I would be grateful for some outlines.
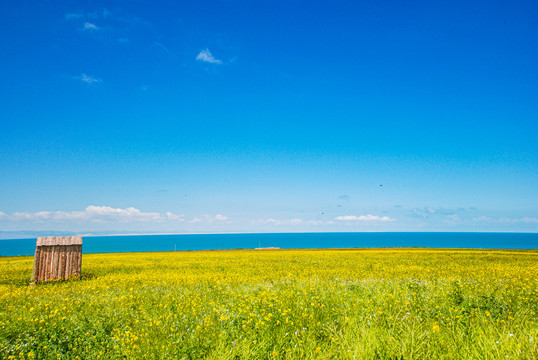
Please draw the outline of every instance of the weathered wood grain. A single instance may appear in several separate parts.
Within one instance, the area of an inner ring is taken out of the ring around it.
[[[68,237],[43,237],[37,238],[36,245],[36,249],[34,259],[34,265],[32,273],[32,280],[35,282],[47,281],[61,279],[67,279],[76,277],[80,277],[81,272],[82,250],[82,238],[79,236],[70,236]]]

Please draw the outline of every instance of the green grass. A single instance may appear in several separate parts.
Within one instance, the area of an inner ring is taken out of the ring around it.
[[[0,358],[85,359],[149,358],[154,359],[184,358],[245,359],[501,359],[537,359],[538,253],[534,251],[464,251],[416,249],[383,249],[378,250],[226,251],[83,255],[83,280],[29,285],[33,257],[0,258]]]

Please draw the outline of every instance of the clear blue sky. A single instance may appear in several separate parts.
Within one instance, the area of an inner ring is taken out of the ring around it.
[[[171,1],[158,3],[138,1],[89,1],[41,2],[13,1],[0,4],[0,22],[2,26],[0,66],[0,231],[35,230],[178,232],[393,231],[538,231],[538,3],[534,1],[414,1],[406,2],[384,1]]]

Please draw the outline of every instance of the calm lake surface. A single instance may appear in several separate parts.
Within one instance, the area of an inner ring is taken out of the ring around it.
[[[206,234],[184,235],[137,235],[115,236],[93,236],[83,237],[83,253],[145,252],[150,251],[199,250],[226,249],[250,249],[260,247],[279,247],[284,249],[295,248],[367,248],[390,247],[469,248],[512,249],[538,249],[538,233],[408,233],[387,232],[389,233],[274,233],[252,234]],[[34,255],[36,238],[31,239],[0,240],[0,256]]]

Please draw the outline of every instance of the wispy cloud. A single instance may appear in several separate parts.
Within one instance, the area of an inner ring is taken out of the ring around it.
[[[84,14],[80,13],[69,13],[64,16],[66,20],[73,20],[80,19],[84,17]]]
[[[63,17],[67,20],[87,19],[102,19],[111,18],[113,15],[111,11],[105,8],[104,7],[101,11],[87,12],[86,13],[80,12],[74,12],[68,13]]]
[[[459,224],[462,222],[462,221],[459,215],[455,214],[450,215],[446,216],[445,221],[446,223],[454,225]]]
[[[353,215],[338,216],[334,218],[334,220],[339,221],[343,221],[364,222],[383,222],[394,221],[397,219],[390,218],[387,216],[380,216],[368,214],[369,215],[361,215],[357,216]]]
[[[500,222],[517,223],[534,224],[538,224],[538,218],[532,217],[524,217],[522,218],[500,218],[499,220]]]
[[[105,18],[112,17],[112,12],[105,8],[102,11],[102,17]]]
[[[219,214],[212,216],[213,215],[204,214],[204,215],[197,217],[195,217],[188,222],[193,223],[199,223],[203,222],[210,223],[221,223],[228,222],[229,218],[225,215]]]
[[[497,223],[498,224],[538,224],[538,218],[534,217],[511,218],[505,217],[497,218],[493,218],[486,216],[481,216],[479,217],[475,217],[471,219],[471,223],[478,224],[482,223],[493,224]]]
[[[79,80],[90,85],[102,82],[102,80],[98,78],[82,73],[80,76],[76,77]]]
[[[410,216],[418,218],[422,218],[425,219],[436,213],[436,210],[433,209],[429,207],[426,207],[422,209],[420,208],[413,208],[411,211]]]
[[[119,13],[113,13],[104,7],[102,10],[98,10],[91,12],[80,12],[76,11],[68,13],[64,15],[65,20],[76,23],[82,23],[83,30],[92,30],[105,29],[109,30],[113,29],[120,30],[120,29],[125,30],[133,26],[145,25],[149,25],[149,22],[140,18],[126,14]],[[100,23],[106,23],[107,27],[100,27],[95,24],[96,21]]]
[[[433,217],[437,217],[441,218],[444,215],[449,216],[457,214],[457,213],[461,215],[467,210],[461,207],[456,209],[444,208],[441,207],[433,208],[427,206],[423,208],[415,208],[411,209],[408,215],[412,217],[425,219],[429,219]],[[400,208],[402,206],[394,206]]]
[[[254,221],[256,222],[253,223],[265,224],[282,225],[298,225],[302,224],[305,220],[298,218],[286,219],[282,219],[266,218],[268,219]]]
[[[127,223],[144,222],[148,223],[152,222],[161,223],[165,222],[169,223],[185,222],[185,216],[176,214],[170,211],[162,213],[158,212],[145,212],[133,207],[121,208],[115,208],[107,206],[99,206],[91,205],[80,211],[49,211],[27,212],[16,212],[9,214],[0,211],[0,220],[5,223],[5,221],[22,223],[27,222],[34,222],[41,223],[45,222],[62,223],[82,223],[86,222],[99,223]],[[229,222],[229,217],[221,214],[211,215],[206,214],[193,218],[188,222],[193,223],[224,224]]]
[[[222,61],[215,58],[211,53],[208,48],[207,48],[203,50],[196,56],[196,60],[209,63],[216,64],[222,64]]]
[[[144,212],[133,207],[123,208],[114,208],[107,206],[91,206],[86,207],[83,211],[50,211],[28,212],[17,212],[6,216],[9,220],[16,221],[80,221],[85,220],[98,221],[118,221],[122,222],[141,221],[162,221],[166,217],[157,212]]]
[[[176,220],[181,222],[184,221],[184,215],[177,215],[171,212],[166,212],[166,218],[170,220]]]
[[[164,52],[169,53],[170,53],[170,50],[163,44],[159,42],[154,42],[154,45],[158,47],[164,51]]]
[[[99,27],[94,24],[89,22],[85,22],[83,25],[83,30],[91,31],[98,30],[99,30]]]

